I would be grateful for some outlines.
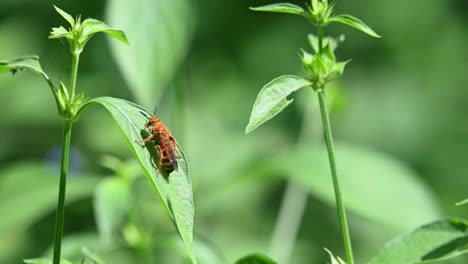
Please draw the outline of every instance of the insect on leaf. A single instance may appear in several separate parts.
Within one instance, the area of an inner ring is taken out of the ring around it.
[[[445,263],[446,260],[468,253],[468,221],[457,218],[450,218],[441,220],[423,226],[408,234],[389,242],[381,252],[367,264],[388,264],[425,263],[437,263],[435,262]]]
[[[268,257],[264,255],[260,254],[252,254],[242,258],[235,262],[235,264],[277,264],[277,263]]]
[[[272,4],[263,6],[255,7],[250,7],[250,9],[254,11],[273,12],[283,13],[294,14],[304,16],[308,15],[307,14],[303,8],[299,6],[289,3],[278,3],[276,4]]]
[[[184,242],[189,255],[193,263],[197,263],[193,248],[193,233],[194,207],[191,181],[189,175],[189,171],[185,155],[180,146],[178,144],[178,149],[181,154],[177,161],[179,167],[178,171],[171,172],[168,176],[162,175],[155,164],[154,157],[145,147],[136,142],[143,139],[142,134],[148,119],[142,115],[142,112],[150,116],[152,114],[142,107],[133,103],[121,99],[109,97],[98,97],[89,101],[81,108],[80,112],[86,107],[92,104],[100,104],[109,112],[123,133],[128,144],[131,150],[139,162],[148,179],[163,203],[179,234]]]
[[[359,30],[373,37],[377,38],[381,38],[382,37],[375,32],[361,20],[353,16],[349,15],[338,15],[328,19],[329,23],[334,22],[336,22],[344,24],[350,26]]]
[[[265,85],[259,93],[253,107],[249,122],[246,128],[246,133],[249,133],[261,125],[275,116],[291,103],[293,102],[293,99],[288,100],[287,96],[301,88],[311,85],[311,82],[301,77],[289,75],[285,75],[277,78]]]

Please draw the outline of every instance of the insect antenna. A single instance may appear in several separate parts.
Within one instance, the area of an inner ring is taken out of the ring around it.
[[[142,115],[149,119],[150,117],[151,116],[147,116],[149,115],[142,111],[139,111]]]

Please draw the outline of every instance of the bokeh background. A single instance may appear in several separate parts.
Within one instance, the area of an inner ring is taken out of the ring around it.
[[[53,9],[54,4],[71,13],[102,20],[126,31],[131,45],[125,46],[103,35],[94,36],[82,54],[78,78],[78,90],[86,89],[87,97],[112,96],[134,101],[151,109],[157,106],[158,113],[185,149],[191,167],[195,207],[195,247],[201,263],[229,263],[246,254],[256,252],[268,254],[283,263],[327,263],[326,246],[339,256],[344,256],[334,205],[315,96],[308,89],[294,94],[295,103],[270,122],[247,136],[244,131],[256,95],[264,84],[282,74],[303,74],[298,54],[300,48],[310,49],[306,36],[314,28],[300,17],[252,12],[247,7],[274,2],[269,0],[235,1],[199,0],[119,0],[95,1],[1,0],[0,5],[0,60],[31,54],[39,55],[44,68],[55,81],[69,82],[70,57],[66,43],[47,38],[51,27],[66,24]],[[331,25],[326,32],[334,37],[342,33],[347,37],[336,52],[339,60],[352,59],[341,79],[330,86],[329,97],[345,199],[348,206],[350,226],[358,263],[363,263],[377,253],[387,241],[418,226],[446,216],[468,217],[467,207],[456,207],[455,203],[467,197],[468,150],[468,76],[467,72],[468,50],[468,2],[463,0],[374,1],[370,0],[337,1],[336,13],[350,13],[362,19],[384,38],[377,40],[342,25]],[[68,259],[79,260],[83,245],[109,263],[187,263],[184,250],[166,213],[134,159],[121,133],[105,111],[96,106],[85,111],[73,129],[71,169],[67,195],[64,254]],[[21,263],[21,259],[50,255],[54,227],[62,130],[51,92],[44,81],[30,73],[0,74],[0,263]],[[465,258],[446,263],[467,263]]]

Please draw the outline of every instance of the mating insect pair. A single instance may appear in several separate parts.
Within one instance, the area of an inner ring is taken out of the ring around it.
[[[145,113],[140,111],[141,114],[148,118],[148,121],[145,127],[150,134],[146,139],[137,141],[135,141],[139,144],[144,145],[148,142],[152,141],[155,145],[157,153],[157,166],[160,171],[163,170],[168,173],[178,170],[178,164],[176,158],[180,158],[180,154],[177,148],[176,141],[167,128],[158,117],[154,116],[149,116]]]

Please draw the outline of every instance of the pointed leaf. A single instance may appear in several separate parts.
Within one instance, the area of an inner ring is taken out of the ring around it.
[[[54,39],[63,38],[71,39],[73,38],[72,33],[67,30],[62,26],[58,27],[56,27],[52,28],[52,30],[49,36],[50,39]]]
[[[307,14],[303,8],[299,6],[289,3],[275,3],[277,4],[273,4],[257,7],[250,7],[250,9],[254,11],[273,12],[283,13],[294,14],[304,16],[308,15]]]
[[[284,75],[273,80],[264,86],[258,95],[253,107],[249,122],[246,128],[246,133],[249,133],[261,125],[275,116],[291,103],[292,103],[293,99],[289,100],[287,98],[291,93],[301,88],[311,85],[309,81],[301,77],[289,75]]]
[[[421,227],[411,233],[396,239],[388,243],[384,249],[375,257],[367,264],[396,264],[419,263],[434,263],[438,262],[445,263],[446,260],[468,253],[468,221],[457,218],[450,218],[445,220],[440,220]]]
[[[460,206],[468,204],[468,199],[466,199],[457,203],[455,204],[458,206]]]
[[[256,254],[249,255],[247,256],[242,258],[235,262],[235,264],[275,264],[277,263],[265,255],[259,254],[258,253]]]
[[[0,61],[0,72],[9,71],[15,72],[19,70],[27,70],[38,74],[48,81],[49,81],[49,77],[47,75],[43,70],[39,62],[39,57],[37,56],[27,56],[16,59],[15,59],[8,61]]]
[[[348,25],[361,31],[373,37],[380,38],[382,37],[376,33],[368,26],[362,21],[359,19],[350,15],[338,15],[333,17],[328,20],[328,23],[335,22],[336,22]]]
[[[117,39],[126,44],[130,44],[129,43],[124,32],[123,31],[112,28],[103,22],[95,19],[91,19],[89,18],[84,21],[82,25],[83,29],[83,37],[85,38],[89,38],[93,35],[100,32],[107,34]]]
[[[131,5],[127,0],[113,0],[107,2],[107,21],[110,25],[123,29],[133,45],[129,46],[121,45],[121,43],[111,42],[111,52],[120,69],[127,84],[139,104],[152,110],[180,67],[186,55],[194,32],[195,18],[192,6],[194,2],[190,0],[134,0]]]
[[[325,250],[329,255],[331,260],[331,264],[346,264],[346,262],[339,257],[335,257],[331,251],[325,248]]]
[[[143,112],[150,116],[150,112],[138,105],[121,99],[109,97],[98,97],[87,102],[80,111],[91,104],[99,104],[105,107],[112,116],[123,133],[128,144],[133,153],[138,160],[149,181],[162,201],[184,242],[193,263],[197,263],[193,249],[193,232],[194,210],[192,191],[192,187],[185,155],[179,145],[177,145],[181,155],[177,160],[179,167],[178,171],[174,171],[168,175],[162,175],[155,164],[155,158],[154,153],[150,153],[148,149],[135,142],[143,139],[144,129],[147,119],[140,113]]]
[[[74,19],[71,15],[54,5],[55,10],[67,21],[68,21],[71,27],[73,28],[75,24],[75,20]]]
[[[26,259],[25,258],[24,263],[29,264],[51,264],[53,263],[52,259],[42,258],[36,258],[34,259]],[[60,264],[72,264],[72,262],[65,259],[62,259],[60,262]]]

